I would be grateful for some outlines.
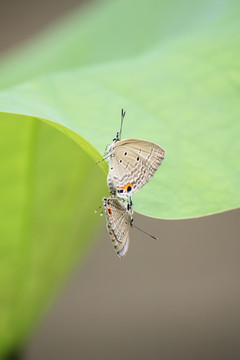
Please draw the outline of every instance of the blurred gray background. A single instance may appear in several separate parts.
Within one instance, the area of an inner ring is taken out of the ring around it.
[[[105,359],[162,359],[166,360],[197,359],[240,359],[240,231],[239,227],[240,209],[199,219],[183,221],[164,221],[151,219],[135,214],[134,220],[136,225],[160,238],[156,241],[133,229],[131,233],[130,246],[127,256],[121,260],[114,253],[111,242],[105,230],[104,217],[102,230],[82,265],[76,268],[69,280],[43,318],[23,352],[22,360]],[[0,6],[0,51],[3,52],[40,31],[66,15],[77,6],[84,6],[83,1],[75,0],[48,1],[24,0],[1,1]]]

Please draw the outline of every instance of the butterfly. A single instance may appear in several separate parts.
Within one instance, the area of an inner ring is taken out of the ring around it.
[[[138,191],[144,185],[150,180],[164,159],[165,154],[165,150],[153,143],[145,140],[135,139],[131,139],[121,140],[122,126],[125,113],[122,109],[121,124],[120,131],[113,140],[113,143],[106,150],[103,159],[98,162],[109,158],[109,171],[107,179],[107,183],[110,193],[110,198],[103,198],[103,206],[106,217],[106,224],[108,232],[112,240],[115,249],[119,257],[123,257],[127,252],[129,244],[129,235],[130,227],[134,227],[156,240],[157,238],[145,232],[133,224],[133,215],[131,195]]]
[[[106,224],[109,235],[112,240],[114,248],[118,255],[121,259],[127,252],[129,244],[129,231],[133,221],[132,217],[133,211],[131,207],[131,203],[127,202],[127,203],[117,198],[113,197],[103,198],[103,207],[105,211],[106,219]]]
[[[107,184],[111,193],[122,198],[127,198],[131,196],[144,186],[153,176],[156,171],[163,161],[165,154],[165,150],[155,143],[139,139],[129,139],[121,140],[122,126],[123,120],[126,112],[122,110],[121,117],[121,126],[120,131],[113,140],[113,144],[108,147],[103,159],[109,158],[109,171],[107,179]]]
[[[133,216],[132,201],[125,201],[121,199],[114,197],[107,198],[103,198],[103,205],[99,208],[103,207],[105,212],[106,218],[106,225],[109,235],[112,240],[114,248],[116,251],[118,256],[121,258],[127,253],[129,245],[129,236],[130,228],[133,227],[152,238],[156,240],[158,239],[156,237],[146,232],[140,228],[133,224]]]

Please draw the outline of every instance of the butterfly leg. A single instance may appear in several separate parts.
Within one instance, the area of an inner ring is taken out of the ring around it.
[[[111,154],[110,154],[106,156],[102,159],[95,163],[97,164],[107,159]]]
[[[96,208],[94,212],[97,213],[99,209],[103,208],[105,206],[103,205],[99,206],[97,209]],[[100,216],[102,216],[103,215],[103,211],[101,211]]]
[[[105,148],[103,157],[104,157],[109,154],[111,146],[111,144],[107,144]]]
[[[97,164],[103,161],[108,158],[111,154],[111,146],[112,145],[108,144],[107,145],[104,152],[103,157],[103,159],[102,159],[95,163]]]

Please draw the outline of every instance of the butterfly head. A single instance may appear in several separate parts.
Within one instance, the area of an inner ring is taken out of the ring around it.
[[[120,135],[118,131],[117,133],[114,139],[113,138],[113,143],[115,143],[121,140],[120,137]]]
[[[111,216],[111,217],[113,216],[112,209],[111,198],[104,198],[102,199],[103,201],[103,206],[105,210],[105,212],[107,216]]]

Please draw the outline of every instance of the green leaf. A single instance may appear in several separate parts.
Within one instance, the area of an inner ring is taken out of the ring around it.
[[[137,2],[102,1],[82,14],[77,13],[50,32],[45,33],[29,45],[14,51],[1,60],[0,65],[1,194],[0,273],[0,319],[0,335],[2,348],[17,342],[28,330],[45,300],[76,258],[82,254],[98,221],[92,210],[101,204],[101,198],[107,195],[106,178],[107,168],[105,163],[94,164],[119,129],[121,107],[127,111],[123,132],[125,138],[141,138],[155,142],[167,150],[166,158],[152,180],[133,197],[134,209],[146,215],[166,219],[179,219],[201,216],[238,207],[240,202],[239,121],[240,112],[239,101],[239,67],[240,43],[239,2],[232,0],[220,2],[182,0]]]
[[[119,128],[121,106],[128,111],[124,125],[124,137],[142,138],[155,142],[166,149],[167,155],[156,175],[134,198],[135,210],[145,215],[168,219],[177,219],[201,216],[230,209],[239,206],[240,198],[240,189],[239,185],[240,165],[236,155],[240,149],[240,144],[236,135],[240,129],[239,117],[240,113],[238,88],[234,85],[237,81],[237,75],[231,70],[238,67],[239,51],[236,37],[229,38],[222,33],[218,42],[219,30],[210,37],[207,33],[162,46],[134,59],[123,61],[116,64],[101,65],[85,69],[79,69],[38,78],[28,83],[0,93],[1,110],[37,116],[50,119],[69,128],[79,134],[92,144],[98,151],[103,153],[106,144],[112,140]],[[230,152],[233,156],[226,156]]]
[[[99,221],[99,216],[93,212],[102,202],[102,194],[107,192],[103,166],[97,167],[91,156],[99,156],[85,140],[67,130],[66,131],[75,141],[58,130],[42,121],[30,117],[8,114],[0,114],[0,123],[1,141],[0,145],[1,157],[0,167],[1,171],[0,183],[1,187],[0,258],[0,354],[8,347],[19,342],[32,326],[33,320],[38,317],[46,300],[57,288],[74,262],[78,260],[89,247],[89,243]],[[90,152],[86,151],[90,147]]]

